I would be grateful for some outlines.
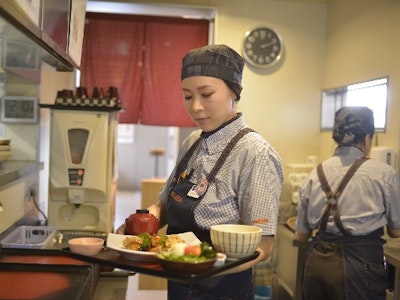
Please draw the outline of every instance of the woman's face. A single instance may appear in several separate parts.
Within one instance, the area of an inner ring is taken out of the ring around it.
[[[217,78],[204,76],[192,76],[182,80],[182,89],[184,96],[184,104],[186,112],[190,115],[192,119],[205,133],[216,129],[225,122],[235,117],[237,113],[236,106],[236,97],[232,90],[227,86],[223,80]]]

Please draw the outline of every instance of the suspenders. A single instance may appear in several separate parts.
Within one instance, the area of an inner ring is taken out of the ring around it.
[[[327,197],[328,201],[326,206],[322,217],[320,221],[320,229],[326,232],[327,223],[330,215],[333,214],[334,220],[336,225],[344,235],[351,236],[351,233],[343,227],[340,216],[340,213],[338,207],[338,199],[341,195],[344,189],[356,171],[368,158],[364,157],[361,157],[353,164],[345,175],[338,188],[334,194],[328,183],[325,175],[322,168],[322,164],[317,165],[317,172],[319,179],[321,183],[321,186],[325,193]]]

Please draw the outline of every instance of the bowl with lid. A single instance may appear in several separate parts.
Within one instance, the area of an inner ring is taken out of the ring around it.
[[[131,235],[137,235],[143,233],[147,233],[153,235],[157,233],[159,228],[159,221],[154,215],[150,213],[148,209],[136,209],[136,213],[132,214],[127,218],[125,220],[125,233]]]
[[[212,244],[216,251],[221,252],[226,254],[228,258],[239,258],[247,256],[253,254],[256,250],[261,240],[262,235],[262,231],[259,227],[250,225],[236,224],[220,224],[218,225],[214,225],[210,227],[210,233]]]

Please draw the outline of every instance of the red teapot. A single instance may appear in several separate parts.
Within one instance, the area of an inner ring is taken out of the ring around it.
[[[156,234],[159,228],[159,221],[153,214],[149,213],[149,209],[136,209],[136,213],[132,214],[127,218],[125,220],[125,233],[131,235],[137,235],[143,233],[148,233],[151,235]]]

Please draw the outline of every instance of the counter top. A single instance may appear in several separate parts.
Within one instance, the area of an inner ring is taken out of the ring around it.
[[[10,299],[77,299],[81,300],[92,299],[95,291],[100,272],[99,266],[66,257],[58,251],[45,250],[47,251],[31,249],[0,249],[0,280],[2,284],[0,287],[0,295],[5,298]]]
[[[7,160],[0,163],[0,186],[7,184],[18,179],[38,172],[43,169],[43,163],[36,161],[21,161]]]

